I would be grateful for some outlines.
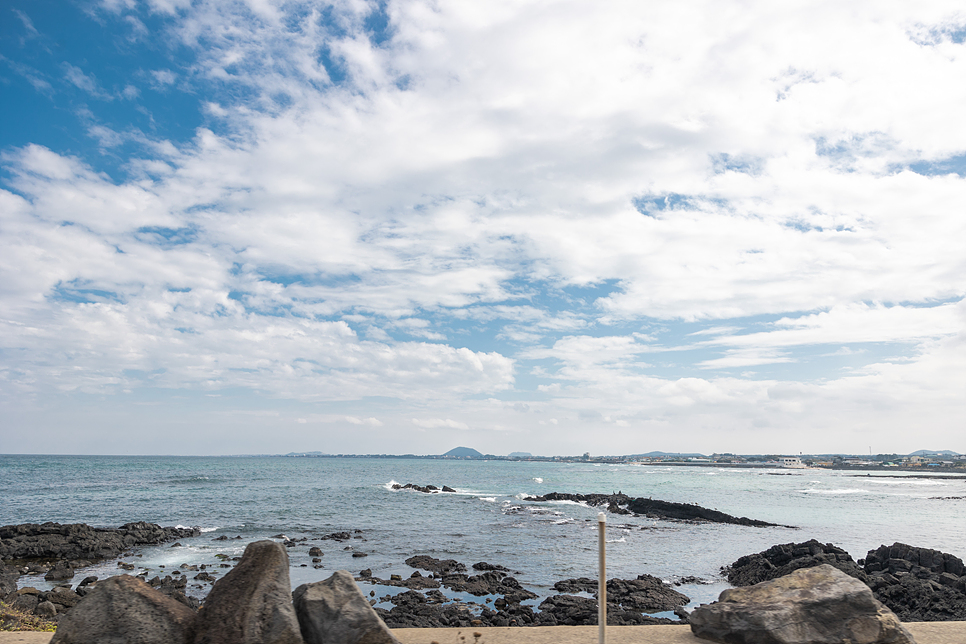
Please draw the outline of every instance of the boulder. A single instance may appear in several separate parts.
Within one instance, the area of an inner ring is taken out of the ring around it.
[[[7,598],[7,603],[15,609],[31,614],[41,601],[38,589],[31,587],[27,587],[19,590],[10,597]]]
[[[87,644],[94,642],[105,644],[178,644],[184,642],[187,630],[195,617],[195,612],[159,593],[143,582],[131,576],[123,575],[99,582],[71,611],[60,619],[56,632],[51,640],[51,644]]]
[[[19,572],[13,569],[7,568],[0,568],[0,598],[17,591],[18,586]]]
[[[61,560],[56,563],[56,565],[47,572],[44,577],[46,581],[60,581],[72,579],[75,573],[74,569],[67,560]]]
[[[398,641],[372,608],[355,583],[350,573],[340,570],[324,581],[299,586],[293,593],[293,599],[302,635],[306,644],[398,644]]]
[[[54,617],[58,612],[56,606],[49,601],[41,601],[34,611],[34,615],[47,619]]]
[[[690,614],[691,631],[698,637],[728,644],[840,644],[845,641],[854,644],[915,644],[914,640],[891,611],[874,598],[868,586],[826,563],[820,566],[796,570],[780,578],[748,587],[728,589],[721,593],[718,602],[698,607]]]
[[[291,600],[291,589],[289,573],[289,559],[284,545],[268,540],[249,543],[237,566],[215,583],[198,615],[188,641],[194,644],[303,644],[298,621]]]
[[[426,555],[416,555],[405,560],[406,564],[414,568],[418,568],[432,572],[441,573],[459,573],[466,572],[466,566],[452,559],[442,560]]]

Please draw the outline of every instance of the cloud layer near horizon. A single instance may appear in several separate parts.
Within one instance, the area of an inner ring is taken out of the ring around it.
[[[966,385],[966,132],[959,113],[966,102],[966,19],[957,4],[725,3],[390,3],[131,2],[92,6],[89,18],[114,26],[130,48],[165,49],[167,66],[141,70],[121,83],[75,59],[58,61],[47,71],[18,60],[43,33],[24,10],[21,49],[3,52],[8,76],[55,100],[69,86],[87,98],[73,113],[90,147],[67,152],[34,142],[4,147],[0,218],[2,400],[16,437],[7,451],[46,451],[24,429],[60,427],[71,416],[78,430],[60,443],[67,452],[158,450],[128,429],[137,423],[174,433],[172,452],[441,452],[460,443],[491,453],[628,453],[662,450],[764,452],[966,449],[961,431]],[[174,95],[190,97],[200,126],[183,138],[107,116],[122,101],[150,113]]]

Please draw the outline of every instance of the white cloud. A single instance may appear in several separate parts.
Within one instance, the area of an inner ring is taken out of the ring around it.
[[[0,197],[4,347],[12,353],[2,377],[18,391],[110,392],[132,386],[218,391],[233,388],[314,404],[384,396],[400,406],[332,412],[330,418],[388,433],[393,426],[539,436],[549,422],[561,444],[579,448],[588,424],[606,428],[598,439],[633,444],[680,426],[725,451],[787,426],[835,439],[834,422],[884,426],[897,438],[918,407],[906,392],[922,393],[937,431],[950,431],[964,404],[952,392],[961,379],[966,262],[966,179],[956,173],[929,177],[909,170],[916,161],[939,161],[966,152],[961,116],[966,48],[948,36],[963,24],[957,4],[808,3],[680,4],[550,2],[466,4],[401,0],[385,6],[392,26],[388,41],[373,43],[363,25],[375,2],[337,3],[328,14],[312,3],[151,2],[170,36],[193,54],[147,74],[155,90],[191,91],[208,123],[187,143],[156,139],[91,118],[85,124],[105,151],[130,140],[143,146],[142,158],[126,159],[130,179],[107,178],[88,161],[32,144],[3,154],[8,180]],[[803,352],[831,353],[852,346],[850,371],[794,372]],[[530,409],[523,427],[507,429],[501,413],[476,399],[505,391]],[[65,63],[65,78],[92,96],[106,99],[99,70]],[[712,370],[783,364],[790,380],[714,375]],[[136,4],[114,1],[103,5],[137,31]],[[861,350],[868,343],[886,343],[901,359]]]
[[[348,416],[344,419],[351,424],[358,425],[367,425],[375,427],[381,427],[384,423],[377,419],[373,417],[365,418],[360,418],[352,416]]]
[[[413,418],[412,423],[418,427],[426,429],[442,428],[446,428],[464,430],[468,430],[469,426],[464,423],[447,418],[447,419],[436,418],[422,419]]]

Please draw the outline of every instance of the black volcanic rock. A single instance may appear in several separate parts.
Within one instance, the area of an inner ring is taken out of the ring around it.
[[[650,575],[644,574],[635,579],[611,579],[607,581],[607,594],[608,604],[612,603],[620,605],[624,609],[642,612],[660,612],[673,610],[690,602],[690,598],[672,588],[661,580]],[[598,584],[597,580],[588,578],[579,578],[559,581],[552,586],[555,590],[566,593],[584,592],[591,593],[597,598]]]
[[[89,559],[103,559],[117,557],[130,548],[145,545],[156,545],[169,541],[201,535],[199,529],[166,527],[144,522],[129,523],[117,528],[97,528],[84,524],[61,524],[50,522],[42,524],[20,524],[0,527],[0,559],[64,559],[68,560]]]
[[[894,543],[868,552],[864,561],[867,584],[871,587],[877,599],[896,613],[902,621],[966,621],[966,567],[961,559],[951,554],[925,548],[919,548],[900,543]]]
[[[595,507],[605,507],[610,513],[627,515],[631,514],[669,520],[724,523],[756,527],[790,527],[742,517],[737,517],[718,511],[696,505],[664,501],[647,498],[632,498],[621,493],[613,494],[580,494],[552,492],[545,495],[527,497],[523,500],[534,501],[569,501],[583,503]]]
[[[865,581],[865,573],[846,551],[831,544],[822,544],[815,539],[800,543],[791,543],[776,545],[763,552],[741,557],[725,569],[729,583],[735,586],[749,586],[783,576],[797,569],[813,567],[823,564],[829,564],[847,574]]]
[[[448,573],[446,572],[458,573],[465,572],[467,568],[463,564],[451,559],[447,560],[442,560],[426,555],[415,555],[405,560],[406,564],[414,568],[417,568],[437,573]]]
[[[807,542],[776,545],[766,551],[742,557],[725,569],[729,582],[736,586],[746,586],[781,577],[795,570],[828,564],[862,581],[871,588],[876,598],[891,610],[903,621],[966,621],[966,568],[961,559],[948,553],[896,543],[870,551],[864,560],[856,562],[841,548],[812,540]]]
[[[540,612],[537,617],[541,625],[564,625],[568,626],[587,625],[596,625],[598,621],[597,599],[567,595],[554,595],[543,601],[539,606]],[[607,607],[607,624],[611,626],[632,625],[675,624],[680,623],[670,619],[649,617],[632,610],[626,610],[615,604],[608,602]]]

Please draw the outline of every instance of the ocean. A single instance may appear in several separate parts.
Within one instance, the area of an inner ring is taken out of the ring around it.
[[[872,549],[898,541],[966,557],[966,480],[922,474],[644,465],[377,458],[22,456],[0,456],[0,525],[49,521],[113,527],[142,520],[167,526],[198,526],[204,533],[173,548],[167,545],[142,548],[126,559],[154,575],[182,564],[217,563],[216,555],[239,556],[248,542],[282,534],[294,539],[350,530],[356,538],[347,542],[309,541],[290,549],[292,586],[327,578],[334,570],[345,569],[355,574],[368,567],[376,577],[413,574],[405,559],[417,553],[457,560],[469,566],[480,561],[507,566],[524,586],[540,595],[533,605],[553,594],[552,583],[569,577],[596,577],[598,509],[571,502],[527,502],[522,497],[556,492],[624,494],[698,505],[795,528],[686,523],[608,514],[607,551],[609,578],[633,578],[645,572],[671,582],[694,576],[701,581],[679,586],[697,604],[712,601],[727,585],[719,570],[740,557],[777,544],[815,539],[842,547],[858,560]],[[447,485],[457,492],[432,494],[392,489],[392,484]],[[113,560],[77,574],[104,577],[120,573]],[[314,545],[323,549],[322,569],[313,568],[307,550]],[[23,576],[20,585],[50,588],[41,576]],[[202,598],[209,587],[188,587],[188,593]],[[377,587],[377,596],[406,589]],[[479,598],[446,592],[450,597],[481,602]],[[224,534],[233,540],[214,541]]]

